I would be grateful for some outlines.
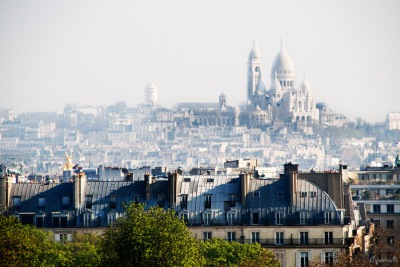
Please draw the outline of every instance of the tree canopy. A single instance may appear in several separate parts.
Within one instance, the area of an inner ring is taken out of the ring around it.
[[[8,217],[0,214],[0,266],[18,267],[31,266],[56,266],[55,264],[57,257],[57,252],[55,249],[50,233],[37,229],[33,226],[20,224],[16,218],[12,216]]]
[[[275,257],[272,252],[261,247],[259,243],[247,244],[243,244],[236,242],[230,242],[220,239],[212,239],[201,243],[201,252],[206,260],[205,267],[218,267],[222,266],[227,267],[238,267],[242,266],[251,267],[266,266],[275,267],[280,266],[279,261]]]
[[[184,222],[178,218],[173,210],[166,211],[158,207],[150,207],[147,211],[144,204],[131,203],[125,207],[126,211],[126,216],[117,220],[116,223],[107,230],[101,242],[102,259],[106,266],[202,266],[202,258],[199,252],[199,242],[192,238],[189,233],[188,229]]]

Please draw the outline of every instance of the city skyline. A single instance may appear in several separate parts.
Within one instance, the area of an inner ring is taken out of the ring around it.
[[[0,1],[0,32],[4,39],[0,51],[0,89],[7,94],[0,101],[0,107],[13,109],[17,113],[36,111],[61,111],[66,103],[77,103],[81,105],[111,105],[118,101],[126,101],[130,107],[144,102],[144,88],[151,80],[158,86],[158,104],[169,107],[180,102],[217,102],[221,92],[226,93],[228,105],[234,105],[246,101],[247,61],[253,40],[256,39],[263,60],[265,83],[270,84],[269,74],[273,59],[279,51],[281,37],[285,38],[285,46],[294,63],[296,74],[296,86],[300,84],[305,73],[311,84],[316,102],[324,102],[334,110],[347,116],[351,120],[360,117],[370,122],[384,121],[388,112],[397,111],[396,99],[400,94],[395,87],[396,70],[400,70],[400,38],[397,33],[400,27],[400,18],[396,17],[400,7],[398,1],[342,1],[328,2],[312,1],[248,2],[230,1],[206,2],[194,1],[189,4],[184,1],[152,1],[139,4],[128,1],[111,2],[107,1],[88,1],[79,3],[40,1],[14,2]]]

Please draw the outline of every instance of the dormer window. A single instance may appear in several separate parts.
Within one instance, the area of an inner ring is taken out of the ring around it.
[[[236,195],[234,194],[230,194],[229,197],[229,207],[235,207],[236,203]]]
[[[84,227],[88,227],[92,226],[93,215],[92,212],[85,212],[83,215],[83,225]]]
[[[115,195],[111,195],[110,197],[110,201],[109,205],[110,209],[116,209],[116,204],[117,206],[116,201],[116,197]]]
[[[70,204],[70,197],[68,196],[63,196],[62,198],[61,209],[68,209]]]
[[[309,219],[308,216],[308,212],[304,211],[303,211],[299,213],[300,219],[300,224],[308,224]]]
[[[157,198],[157,205],[162,208],[164,207],[165,197],[164,199],[164,194],[159,194]]]
[[[40,210],[44,210],[45,208],[46,202],[46,198],[42,197],[39,197],[38,200],[38,209]]]
[[[206,226],[211,225],[212,219],[212,212],[210,211],[204,211],[202,215],[203,215],[203,224],[206,225]]]
[[[234,225],[236,221],[236,216],[237,212],[235,210],[231,210],[227,212],[227,224],[230,225]]]
[[[332,224],[333,220],[333,212],[331,211],[325,211],[324,214],[324,223],[327,224]]]
[[[112,225],[117,219],[117,213],[114,211],[110,211],[107,215],[107,221],[108,225]]]
[[[91,195],[87,195],[85,201],[85,208],[88,209],[92,209],[92,204],[93,196]]]
[[[283,225],[283,223],[284,213],[282,212],[276,212],[275,215],[275,224],[278,225]]]
[[[20,196],[17,196],[13,197],[13,208],[15,211],[19,211],[21,206],[21,198]]]
[[[211,209],[211,199],[212,195],[208,194],[209,195],[205,195],[205,209]]]
[[[253,211],[251,214],[251,224],[254,225],[259,225],[260,223],[260,212],[258,209],[257,211]]]
[[[187,207],[188,195],[186,194],[182,194],[184,195],[181,195],[180,203],[181,209],[187,209]]]
[[[184,220],[184,222],[186,222],[187,224],[189,216],[189,212],[187,210],[183,210],[179,212],[178,215],[179,219]]]

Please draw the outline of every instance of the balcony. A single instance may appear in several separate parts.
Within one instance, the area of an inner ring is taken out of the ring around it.
[[[306,247],[342,247],[347,246],[347,240],[344,238],[335,238],[331,239],[319,238],[310,238],[306,239],[294,238],[284,239],[278,240],[282,242],[279,241],[273,238],[268,239],[259,239],[260,246],[269,247]],[[236,241],[241,241],[244,243],[253,243],[253,239],[243,239]]]

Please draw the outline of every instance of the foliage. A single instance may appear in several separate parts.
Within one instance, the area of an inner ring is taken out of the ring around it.
[[[178,218],[173,210],[166,211],[158,207],[151,207],[145,211],[145,205],[141,204],[132,203],[125,207],[126,211],[126,216],[118,219],[114,226],[110,226],[106,232],[101,242],[101,253],[104,266],[201,266],[203,260],[199,252],[199,243],[191,237],[184,221],[178,219]]]
[[[56,266],[58,254],[51,237],[51,234],[38,229],[32,226],[24,225],[20,224],[16,218],[5,216],[0,214],[0,266],[7,266],[11,267],[16,266],[20,267],[29,266]]]
[[[200,251],[206,260],[205,267],[217,267],[222,266],[226,267],[249,266],[279,266],[279,261],[275,257],[272,252],[261,247],[259,243],[247,244],[243,244],[236,242],[230,242],[220,239],[212,239],[201,243]]]
[[[92,267],[101,266],[101,259],[99,249],[100,238],[94,234],[74,234],[71,242],[61,243],[56,243],[58,251],[58,266],[63,267]]]

